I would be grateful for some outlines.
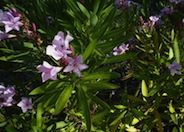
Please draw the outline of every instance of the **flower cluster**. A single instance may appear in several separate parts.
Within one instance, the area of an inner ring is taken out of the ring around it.
[[[12,106],[13,102],[13,96],[15,95],[15,91],[14,87],[8,86],[10,87],[5,87],[2,85],[0,85],[0,108],[1,108],[5,106],[5,107],[10,106]]]
[[[48,45],[46,48],[46,54],[54,58],[56,61],[63,62],[63,69],[64,67],[63,72],[68,72],[72,71],[79,77],[81,77],[81,71],[88,68],[88,66],[82,63],[82,55],[74,56],[73,53],[74,52],[72,46],[68,44],[74,39],[68,31],[66,37],[65,37],[63,32],[59,31],[52,41],[52,45]],[[57,73],[61,71],[62,68],[50,65],[48,62],[44,61],[43,64],[44,65],[38,65],[37,68],[41,73],[42,71],[42,82],[44,82],[50,79],[52,80],[56,80],[57,78]]]
[[[173,63],[168,66],[169,69],[172,75],[177,74],[181,75],[181,71],[180,71],[182,68],[182,66],[175,61],[173,61]]]
[[[10,34],[6,34],[9,32],[13,30],[19,31],[20,30],[20,26],[24,25],[23,24],[20,20],[21,16],[15,8],[12,8],[8,11],[6,11],[0,10],[0,24],[2,24],[5,28],[5,32],[1,31],[0,32],[0,40],[4,40],[3,39],[15,37],[17,35]]]
[[[113,51],[113,55],[116,55],[114,56],[119,55],[120,55],[124,53],[125,53],[125,51],[129,50],[128,46],[130,45],[128,44],[123,44],[125,43],[121,44],[121,45],[114,48]]]
[[[15,90],[16,89],[12,86],[5,87],[2,85],[0,85],[0,108],[5,107],[9,107],[13,105],[14,103],[15,105],[16,100],[15,102],[13,98],[16,93]],[[24,113],[29,109],[32,109],[33,108],[32,104],[32,100],[30,97],[30,99],[23,97],[22,96],[22,100],[17,104],[18,107],[22,107],[21,108]]]

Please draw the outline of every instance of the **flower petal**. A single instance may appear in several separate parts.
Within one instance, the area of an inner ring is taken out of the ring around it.
[[[51,77],[50,73],[44,73],[43,71],[42,76],[42,82],[44,82],[50,79]]]
[[[65,67],[63,71],[64,72],[69,72],[73,70],[75,68],[73,66],[69,65]]]
[[[48,46],[47,46],[46,50],[46,54],[51,56],[56,60],[58,60],[62,58],[63,57],[62,53],[61,55],[59,51],[56,51],[55,47],[51,45],[50,45]]]

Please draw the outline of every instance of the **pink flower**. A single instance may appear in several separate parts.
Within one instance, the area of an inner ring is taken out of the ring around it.
[[[60,31],[61,32],[58,32],[56,36],[54,38],[52,42],[53,45],[57,46],[61,46],[66,48],[67,50],[69,46],[69,42],[73,40],[74,39],[67,30],[67,34],[65,38],[64,35],[64,33]]]
[[[165,15],[172,14],[173,13],[173,9],[172,9],[168,6],[164,7],[161,11],[161,15],[163,16]]]
[[[4,39],[15,37],[17,36],[12,34],[7,34],[1,31],[0,32],[0,41]]]
[[[32,103],[32,99],[30,97],[29,99],[24,97],[20,98],[23,99],[16,105],[19,107],[21,107],[23,113],[27,112],[28,109],[33,109]]]
[[[115,55],[120,55],[124,53],[125,51],[129,50],[128,46],[130,45],[128,44],[124,44],[123,42],[123,44],[119,46],[114,48],[113,51],[114,49],[113,55],[114,55],[117,56]]]
[[[5,32],[7,33],[11,31],[11,30],[15,30],[19,31],[20,30],[20,26],[24,25],[22,24],[23,23],[19,21],[20,19],[20,17],[15,17],[10,13],[8,11],[7,16],[8,14],[8,20],[2,21],[2,22],[5,26]]]
[[[60,31],[54,38],[52,42],[52,45],[47,46],[46,50],[46,54],[51,56],[56,60],[60,60],[62,58],[66,58],[67,56],[67,54],[71,54],[73,52],[70,50],[68,50],[69,46],[69,42],[73,40],[73,37],[69,35],[69,33],[68,31],[65,39],[63,32]]]
[[[8,12],[10,13],[15,17],[21,17],[21,16],[17,10],[15,8],[11,8],[11,10],[10,8]]]
[[[182,66],[175,61],[173,61],[173,63],[168,66],[169,69],[171,73],[171,74],[175,75],[173,74],[177,74],[181,75],[180,69],[181,71],[182,67]]]
[[[183,1],[181,0],[170,0],[171,3],[173,3],[177,4]]]
[[[0,108],[6,106],[12,106],[13,100],[13,96],[15,95],[15,91],[14,87],[8,87],[6,88],[2,85],[0,85]]]
[[[48,45],[46,49],[46,54],[51,56],[56,60],[60,60],[62,58],[66,58],[67,56],[67,54],[71,54],[73,52],[69,50],[68,51],[65,47],[50,45]]]
[[[159,17],[157,16],[150,16],[149,18],[152,26],[154,26],[156,22],[160,21],[159,20]]]
[[[68,67],[67,65],[63,71],[64,72],[68,72],[72,71],[79,77],[81,77],[81,71],[88,68],[88,66],[82,63],[82,55],[77,56],[75,59],[74,59],[70,57],[67,58],[68,63]]]
[[[48,79],[55,80],[57,79],[57,73],[62,69],[59,67],[51,66],[48,62],[44,61],[43,64],[44,65],[39,65],[38,64],[37,69],[42,72],[42,82],[44,82],[48,80]]]
[[[7,12],[4,12],[4,11],[0,9],[0,22],[1,24],[3,20],[4,21],[8,20]]]

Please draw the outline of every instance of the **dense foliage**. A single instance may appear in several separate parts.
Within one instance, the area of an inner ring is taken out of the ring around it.
[[[15,132],[43,132],[47,131],[56,132],[73,132],[77,131],[81,132],[85,131],[100,132],[123,132],[127,131],[132,132],[149,132],[156,131],[163,132],[165,131],[180,132],[184,131],[184,87],[183,83],[184,43],[184,0],[166,0],[158,1],[144,0],[140,1],[120,0],[38,0],[31,1],[9,0],[3,0],[0,4],[0,95],[0,131]]]

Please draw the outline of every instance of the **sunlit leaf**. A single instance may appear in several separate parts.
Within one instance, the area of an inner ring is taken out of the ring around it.
[[[126,110],[122,112],[114,121],[110,123],[110,126],[116,125],[125,115],[127,112],[127,110]]]
[[[141,87],[142,94],[144,97],[148,97],[148,90],[145,80],[142,80]]]
[[[64,88],[64,89],[60,95],[57,101],[56,100],[55,109],[55,113],[56,115],[60,113],[62,111],[66,104],[72,93],[73,89],[73,88],[70,84],[68,87]]]

